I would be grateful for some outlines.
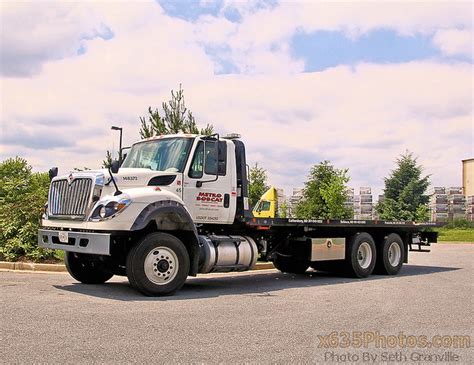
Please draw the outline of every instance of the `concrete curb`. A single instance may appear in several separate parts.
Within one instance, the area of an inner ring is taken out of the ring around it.
[[[4,262],[0,261],[0,269],[14,271],[30,271],[53,272],[68,272],[64,264],[46,264],[23,262]],[[272,269],[274,268],[273,264],[269,262],[270,263],[257,263],[253,270],[261,270]]]
[[[21,262],[0,262],[0,269],[8,270],[23,271],[35,271],[58,272],[68,272],[64,264],[43,264],[39,263]]]
[[[449,244],[453,245],[460,244],[474,244],[474,242],[455,241],[439,241],[439,239],[437,243],[434,244]]]
[[[262,263],[257,263],[255,267],[251,270],[260,270],[273,269],[275,268],[273,264],[274,263],[268,262],[260,262]]]

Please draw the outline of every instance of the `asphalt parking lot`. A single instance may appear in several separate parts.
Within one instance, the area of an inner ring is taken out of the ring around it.
[[[147,298],[133,291],[128,285],[126,278],[116,277],[104,285],[81,285],[64,273],[0,272],[0,363],[123,363],[127,362],[144,363],[218,363],[318,363],[381,362],[385,359],[409,363],[440,363],[442,359],[460,363],[474,363],[473,348],[455,348],[451,345],[441,348],[378,348],[370,341],[367,348],[355,346],[353,341],[345,348],[342,341],[328,345],[327,336],[336,330],[338,340],[342,340],[342,332],[382,335],[426,336],[430,339],[435,335],[449,336],[460,335],[474,337],[473,280],[474,244],[436,244],[430,253],[411,253],[410,261],[397,277],[375,276],[362,280],[333,277],[323,273],[309,272],[302,276],[288,275],[272,270],[234,274],[217,274],[188,279],[183,289],[173,297]]]

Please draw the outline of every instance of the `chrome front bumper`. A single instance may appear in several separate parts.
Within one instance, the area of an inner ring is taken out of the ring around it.
[[[102,255],[110,255],[110,234],[106,233],[93,233],[85,232],[63,231],[39,229],[38,234],[38,243],[39,247],[50,249],[56,249],[73,252]]]

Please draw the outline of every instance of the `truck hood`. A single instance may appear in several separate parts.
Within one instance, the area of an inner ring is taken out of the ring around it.
[[[112,175],[120,191],[136,194],[145,194],[150,189],[156,194],[157,192],[166,191],[175,195],[181,199],[182,177],[182,173],[167,171],[154,171],[149,169],[137,168],[121,168],[117,174]],[[66,180],[70,182],[78,178],[91,178],[96,186],[100,189],[100,198],[110,195],[114,195],[115,189],[114,184],[112,183],[110,174],[107,169],[97,170],[75,171],[66,175],[58,176],[53,179],[53,182],[59,180]]]
[[[114,179],[120,189],[125,188],[129,188],[151,186],[156,186],[181,185],[181,173],[173,171],[154,171],[149,169],[139,168],[121,168],[117,174],[113,174]],[[111,177],[107,169],[97,170],[74,171],[64,175],[55,177],[54,180],[63,180],[61,179],[71,180],[82,177],[87,177],[91,178],[101,185],[103,178],[103,183],[106,185],[114,185],[109,183]]]
[[[173,171],[157,171],[141,168],[121,168],[117,174],[114,174],[114,178],[119,188],[124,187],[133,187],[156,186],[168,186],[177,183],[177,180],[181,180],[180,173]],[[103,170],[106,177],[106,183],[110,176],[108,170]]]

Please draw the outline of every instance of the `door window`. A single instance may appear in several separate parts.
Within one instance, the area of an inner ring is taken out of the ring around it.
[[[197,147],[196,148],[194,155],[189,172],[189,177],[194,178],[202,178],[203,174],[203,161],[204,149],[203,142],[199,142]]]
[[[210,142],[206,142],[205,146],[206,152],[205,150],[206,160],[205,169],[205,173],[211,175],[216,175],[216,167],[218,167],[218,175],[222,176],[226,176],[226,148],[227,146],[225,141],[219,141],[218,146],[218,152],[216,156],[216,143],[212,141]],[[217,156],[217,164],[216,162],[216,158]]]
[[[216,166],[218,169],[218,175],[222,176],[226,175],[226,141],[220,141],[218,145],[218,152],[216,157],[216,142],[212,141],[206,141],[206,143],[200,141],[196,148],[188,175],[192,178],[202,178],[203,174],[204,157],[205,155],[205,173],[209,175],[216,175]]]

